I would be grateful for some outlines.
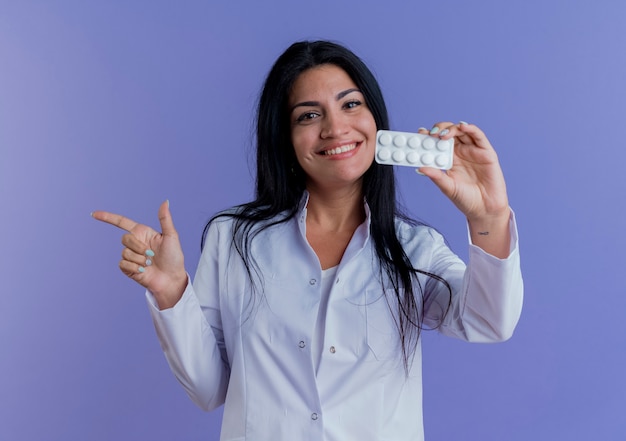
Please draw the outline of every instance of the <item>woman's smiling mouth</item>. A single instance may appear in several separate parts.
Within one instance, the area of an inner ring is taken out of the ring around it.
[[[327,156],[332,156],[351,151],[357,148],[358,143],[350,143],[352,144],[347,144],[340,147],[333,148],[320,152],[320,154]]]

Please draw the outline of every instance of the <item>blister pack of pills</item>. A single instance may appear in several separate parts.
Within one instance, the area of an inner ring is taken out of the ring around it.
[[[447,170],[451,168],[453,161],[454,139],[443,140],[432,136],[415,133],[403,132],[384,130],[377,131],[375,160],[380,164],[406,166],[414,167],[416,168],[426,166]]]

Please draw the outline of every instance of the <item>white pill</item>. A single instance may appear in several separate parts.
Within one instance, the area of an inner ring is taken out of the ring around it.
[[[406,144],[406,137],[402,135],[396,135],[393,140],[394,145],[398,147],[404,147]]]
[[[386,145],[385,146],[390,144],[392,140],[392,136],[388,133],[384,133],[380,135],[379,140],[379,144],[384,145]]]
[[[421,139],[416,136],[414,136],[409,138],[408,143],[409,147],[416,149],[420,147],[421,145]]]
[[[420,158],[419,154],[416,152],[412,151],[407,154],[406,159],[410,164],[415,164],[419,162]]]
[[[438,155],[435,160],[436,164],[440,167],[444,167],[448,162],[448,158],[446,155],[442,154],[440,155]]]
[[[440,151],[448,151],[450,147],[450,141],[452,140],[439,140],[437,143],[437,149]]]
[[[405,158],[405,153],[401,150],[395,150],[393,154],[393,160],[398,163],[403,162]]]
[[[433,163],[434,159],[434,156],[430,153],[425,153],[421,158],[421,162],[425,165],[429,165]]]
[[[423,148],[429,150],[434,148],[435,146],[435,139],[431,137],[427,137],[429,138],[425,138],[422,143]]]
[[[381,148],[378,153],[378,157],[381,161],[385,161],[389,160],[391,156],[391,152],[390,149],[386,148]]]

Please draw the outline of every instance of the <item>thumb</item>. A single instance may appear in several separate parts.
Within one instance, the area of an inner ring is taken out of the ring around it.
[[[172,217],[169,208],[169,200],[165,200],[161,205],[159,209],[158,215],[161,227],[162,233],[164,235],[176,235],[177,233],[173,223]]]

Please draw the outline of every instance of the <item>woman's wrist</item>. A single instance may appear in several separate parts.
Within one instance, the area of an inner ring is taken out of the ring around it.
[[[185,271],[184,276],[177,276],[165,289],[151,292],[160,310],[172,308],[182,297],[186,289],[189,282],[187,274]]]
[[[499,258],[506,258],[510,253],[510,230],[509,226],[511,213],[509,206],[502,213],[471,219],[468,218],[468,223],[472,244],[482,249],[487,253]]]

